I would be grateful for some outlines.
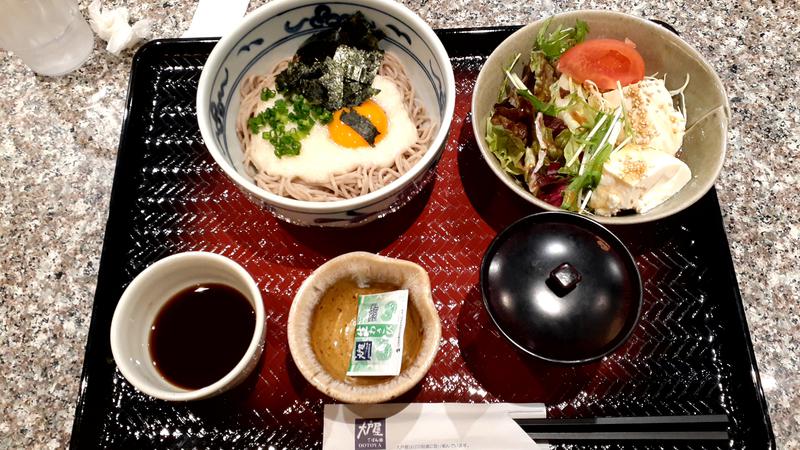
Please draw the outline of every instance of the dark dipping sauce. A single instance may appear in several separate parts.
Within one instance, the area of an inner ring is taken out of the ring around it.
[[[170,384],[187,389],[197,389],[205,387],[221,379],[233,369],[243,357],[252,339],[255,326],[255,311],[248,299],[237,290],[227,285],[210,283],[195,286],[182,290],[165,303],[154,319],[149,338],[149,350],[156,369]]]

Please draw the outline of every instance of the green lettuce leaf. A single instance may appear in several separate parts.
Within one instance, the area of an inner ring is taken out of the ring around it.
[[[572,176],[577,176],[580,165],[580,162],[577,158],[571,165],[567,166],[566,163],[571,161],[580,146],[579,139],[574,135],[572,135],[564,148],[564,153],[565,165],[559,169],[559,173]]]
[[[556,146],[563,150],[572,138],[573,136],[572,132],[568,129],[564,129],[556,136],[554,141]]]
[[[555,69],[548,61],[544,53],[538,49],[531,52],[531,58],[528,66],[535,77],[535,84],[533,94],[544,102],[551,102],[551,94],[550,87],[557,81],[555,75]]]
[[[496,156],[504,170],[509,173],[515,175],[519,175],[523,174],[523,158],[525,154],[525,146],[523,141],[519,138],[511,133],[505,128],[501,126],[492,124],[491,120],[487,120],[487,124],[486,141],[492,153]]]

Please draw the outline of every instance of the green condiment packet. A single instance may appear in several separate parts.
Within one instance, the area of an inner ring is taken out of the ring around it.
[[[403,339],[406,322],[406,317],[408,298],[408,290],[400,290],[390,292],[359,296],[354,346],[349,367],[347,372],[347,376],[394,376],[400,373],[403,351]]]

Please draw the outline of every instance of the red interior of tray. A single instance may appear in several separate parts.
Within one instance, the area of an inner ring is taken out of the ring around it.
[[[330,258],[349,251],[364,250],[417,262],[429,272],[443,333],[437,360],[424,380],[397,401],[434,402],[546,402],[550,417],[581,417],[710,414],[727,414],[731,421],[731,441],[702,448],[764,447],[773,442],[714,189],[688,210],[657,222],[628,227],[611,227],[634,254],[644,283],[644,301],[639,323],[627,343],[602,361],[574,367],[547,363],[520,353],[500,336],[485,311],[477,285],[481,257],[494,235],[513,221],[538,210],[507,189],[488,169],[474,142],[469,114],[473,84],[488,49],[513,30],[439,30],[452,56],[457,82],[456,110],[449,137],[433,183],[407,206],[374,224],[352,230],[301,228],[276,221],[268,212],[248,201],[217,167],[202,144],[193,109],[200,69],[216,41],[156,41],[144,47],[134,59],[128,115],[122,137],[72,443],[74,448],[321,448],[323,403],[331,402],[303,379],[289,355],[286,340],[286,317],[295,291],[308,274]],[[256,372],[239,388],[210,400],[185,403],[161,402],[135,390],[116,369],[107,339],[112,312],[124,288],[144,268],[163,257],[188,250],[214,251],[238,261],[256,278],[262,290],[267,314],[267,344]],[[588,443],[557,448],[606,448],[606,444]],[[695,442],[684,446],[660,444],[646,448],[695,448]],[[645,448],[634,442],[607,448]]]

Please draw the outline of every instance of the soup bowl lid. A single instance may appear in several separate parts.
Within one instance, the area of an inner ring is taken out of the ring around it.
[[[571,213],[545,212],[526,217],[514,223],[498,234],[484,255],[480,275],[480,284],[485,306],[497,327],[511,342],[525,352],[548,361],[566,363],[583,363],[600,358],[612,352],[628,339],[638,320],[642,301],[642,281],[633,257],[622,242],[609,230],[589,218]]]

